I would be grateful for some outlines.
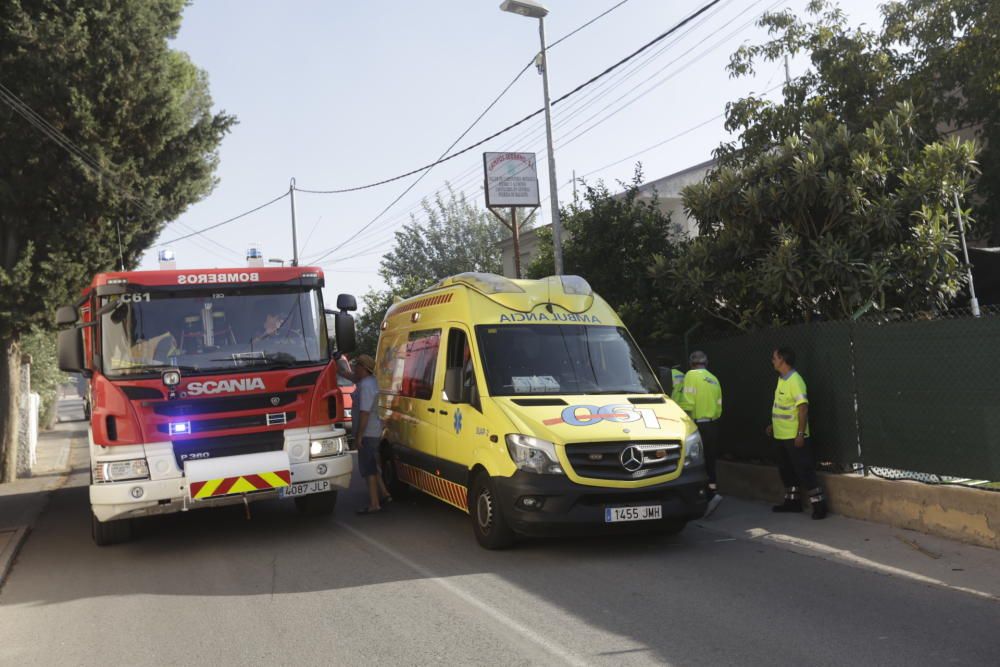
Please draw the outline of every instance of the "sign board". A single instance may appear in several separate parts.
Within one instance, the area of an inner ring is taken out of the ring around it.
[[[539,192],[535,153],[487,152],[483,154],[484,163],[487,207],[539,207]]]

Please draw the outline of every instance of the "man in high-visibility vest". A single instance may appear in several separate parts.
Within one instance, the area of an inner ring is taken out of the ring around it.
[[[791,348],[780,347],[772,351],[772,366],[779,376],[774,395],[772,410],[772,422],[766,430],[774,439],[778,449],[779,471],[786,491],[783,503],[772,508],[774,512],[802,512],[800,485],[804,485],[808,490],[813,519],[824,519],[827,513],[827,504],[815,471],[815,462],[808,421],[808,397],[805,381],[794,368],[795,354]]]
[[[708,503],[705,516],[710,515],[718,506],[723,496],[717,494],[716,473],[716,465],[719,430],[718,421],[722,414],[722,390],[718,379],[707,369],[708,357],[703,351],[698,350],[691,353],[689,358],[690,370],[684,375],[682,393],[678,403],[696,422],[702,441],[705,454],[706,470],[709,482],[708,489]]]
[[[670,367],[672,383],[671,399],[680,404],[683,393],[683,388],[685,373],[680,369],[679,365]]]

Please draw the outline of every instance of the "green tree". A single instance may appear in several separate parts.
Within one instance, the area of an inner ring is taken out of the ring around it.
[[[660,290],[654,288],[648,276],[655,258],[672,259],[683,245],[683,233],[661,209],[655,192],[648,198],[641,196],[639,188],[642,183],[641,165],[637,165],[631,182],[619,183],[624,192],[612,194],[603,182],[592,184],[583,183],[583,197],[562,212],[564,273],[581,275],[617,311],[634,336],[645,343],[668,338],[671,332],[680,329],[675,314],[667,309]],[[537,230],[539,251],[527,269],[528,277],[539,278],[554,274],[553,250],[550,227]]]
[[[464,272],[502,273],[502,251],[500,245],[507,232],[501,222],[449,186],[447,196],[438,195],[433,202],[422,201],[423,219],[411,214],[411,221],[395,233],[394,248],[381,258],[379,273],[388,286],[387,290],[373,290],[363,296],[364,310],[358,318],[358,351],[374,355],[381,323],[386,312],[396,298],[407,298],[428,288],[445,277]]]
[[[206,75],[168,43],[178,32],[185,0],[33,0],[9,0],[0,6],[0,146],[0,334],[0,459],[17,427],[11,409],[17,399],[11,383],[11,370],[18,360],[17,342],[28,330],[52,328],[52,314],[58,305],[71,302],[93,273],[122,265],[132,268],[166,223],[212,190],[217,147],[236,119],[224,113],[212,113]],[[41,118],[73,143],[68,151],[44,134]]]
[[[21,341],[22,354],[30,355],[31,361],[31,390],[39,394],[41,401],[39,413],[39,422],[43,427],[49,425],[55,418],[58,385],[69,377],[58,369],[55,334],[47,331],[35,330],[25,335]]]
[[[960,129],[965,136],[974,136],[981,147],[979,158],[982,168],[973,202],[975,218],[985,222],[982,234],[991,234],[993,243],[1000,243],[1000,18],[1000,4],[993,0],[903,0],[884,4],[882,29],[850,28],[846,15],[829,0],[813,0],[807,8],[812,20],[797,17],[789,11],[765,14],[758,23],[769,30],[771,39],[761,44],[743,46],[731,57],[729,72],[735,77],[753,74],[759,65],[802,53],[808,56],[810,67],[784,87],[782,102],[772,103],[762,95],[746,97],[728,105],[726,127],[737,136],[720,147],[716,155],[724,167],[752,162],[790,136],[800,134],[807,125],[823,122],[832,127],[844,123],[851,132],[862,133],[903,102],[912,102],[911,128],[929,142]]]
[[[740,161],[740,166],[719,168],[704,182],[684,189],[684,203],[698,222],[700,234],[675,262],[660,261],[654,270],[655,283],[682,309],[700,313],[703,319],[742,329],[823,319],[844,319],[865,308],[931,311],[946,308],[964,284],[965,273],[957,257],[959,243],[952,196],[967,192],[976,169],[974,145],[954,138],[929,144],[920,139],[912,106],[905,104],[862,133],[820,122],[808,124],[771,151]]]

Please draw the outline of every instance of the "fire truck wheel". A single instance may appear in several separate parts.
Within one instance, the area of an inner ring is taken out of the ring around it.
[[[295,505],[300,514],[308,516],[318,516],[329,515],[333,513],[337,502],[337,491],[328,491],[295,498]]]
[[[482,547],[493,550],[503,549],[512,545],[514,541],[514,534],[503,515],[496,492],[495,485],[487,473],[483,472],[475,477],[472,486],[472,494],[470,500],[470,511],[474,533],[477,540]]]
[[[127,519],[112,520],[105,522],[101,522],[92,513],[92,537],[96,545],[101,546],[106,546],[126,542],[130,540],[132,535],[132,525],[131,520]]]

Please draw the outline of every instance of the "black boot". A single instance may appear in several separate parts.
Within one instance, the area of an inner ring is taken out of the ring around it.
[[[785,494],[783,504],[772,506],[772,511],[778,513],[795,513],[802,512],[801,499],[799,488],[795,486],[785,487]]]
[[[799,499],[795,498],[786,498],[782,504],[778,505],[772,506],[772,511],[778,513],[800,513],[803,511]]]
[[[824,496],[821,494],[818,496],[813,496],[810,498],[812,509],[812,519],[817,520],[821,520],[825,518],[828,510],[826,501]]]

